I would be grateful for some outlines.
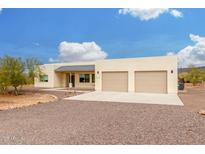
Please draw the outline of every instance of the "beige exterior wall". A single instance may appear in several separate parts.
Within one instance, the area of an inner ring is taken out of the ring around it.
[[[66,74],[64,73],[54,73],[54,87],[66,87]]]
[[[56,69],[61,66],[85,65],[95,65],[95,83],[79,83],[79,76],[80,72],[76,73],[75,77],[76,87],[81,88],[90,88],[95,87],[95,90],[100,91],[102,90],[102,72],[105,71],[128,71],[128,91],[130,92],[134,92],[135,90],[135,71],[167,71],[167,92],[170,93],[177,93],[177,80],[178,82],[177,74],[178,76],[177,69],[177,57],[175,56],[162,56],[160,57],[156,57],[134,58],[117,59],[103,60],[99,60],[95,62],[85,62],[69,63],[47,64],[41,66],[43,71],[47,76],[48,74],[48,82],[39,82],[38,78],[35,79],[35,86],[38,87],[51,87],[49,88],[56,87],[65,87],[66,85],[66,74],[64,73],[55,73],[55,69]],[[173,70],[173,73],[171,73],[171,70]],[[92,74],[92,72],[89,73]],[[90,78],[91,80],[91,75]]]
[[[61,63],[47,64],[41,65],[41,67],[43,74],[48,75],[48,82],[40,82],[40,80],[39,78],[35,78],[35,82],[34,85],[35,87],[52,88],[66,87],[66,73],[56,73],[55,70],[61,66],[68,66],[85,65],[93,65],[96,63],[94,62],[74,62],[70,63]],[[77,72],[77,74],[75,78],[76,86],[84,88],[88,88],[93,87],[93,89],[95,85],[93,83],[89,83],[84,85],[81,84],[83,83],[78,83],[79,79],[76,77],[79,76]]]
[[[155,57],[135,58],[120,59],[102,60],[96,61],[95,69],[96,75],[96,79],[95,88],[98,92],[102,90],[102,72],[105,71],[128,71],[128,91],[130,92],[134,92],[135,90],[135,71],[167,71],[167,92],[170,93],[177,93],[177,79],[178,81],[177,74],[177,57],[175,56],[163,56],[159,57]],[[173,70],[173,73],[171,73],[171,70]]]
[[[40,66],[42,71],[44,75],[48,75],[48,82],[40,82],[40,78],[35,78],[35,81],[34,86],[37,87],[43,87],[47,88],[54,87],[54,82],[55,84],[54,80],[55,76],[54,67],[54,65],[42,65]]]

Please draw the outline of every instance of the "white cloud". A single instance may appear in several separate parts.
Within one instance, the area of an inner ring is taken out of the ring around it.
[[[129,14],[134,17],[139,17],[140,20],[144,21],[144,20],[146,21],[151,19],[155,19],[155,18],[159,17],[159,15],[168,11],[169,10],[165,8],[164,10],[164,8],[160,9],[153,8],[147,9],[137,8],[133,9],[135,8],[131,9],[133,8],[128,9],[130,8],[125,9],[127,8],[123,9],[121,9],[119,10],[119,14]]]
[[[1,7],[0,10],[0,15],[2,13],[3,9]]]
[[[179,68],[180,67],[188,67],[190,65],[201,66],[205,66],[205,37],[202,37],[198,35],[190,34],[189,36],[191,40],[196,44],[192,45],[189,45],[178,52],[177,53],[173,52],[170,52],[166,54],[168,55],[177,55],[178,57]]]
[[[95,60],[104,59],[107,57],[107,53],[102,50],[101,47],[94,42],[85,42],[81,43],[69,42],[64,41],[60,43],[59,48],[59,54],[57,59],[50,58],[49,61],[52,62],[60,61],[61,62],[82,61],[90,61]]]
[[[172,9],[170,12],[171,15],[177,18],[179,18],[183,17],[183,16],[182,12],[179,11],[175,9]]]
[[[149,20],[158,18],[161,14],[166,13],[170,13],[172,16],[177,17],[181,17],[184,15],[181,12],[175,9],[161,8],[126,8],[122,9],[119,9],[118,13],[121,14],[125,15],[128,14],[134,17],[138,17],[141,21],[147,21]]]

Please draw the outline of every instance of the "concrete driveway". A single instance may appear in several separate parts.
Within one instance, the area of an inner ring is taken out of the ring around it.
[[[68,100],[72,100],[87,101],[104,101],[115,102],[134,103],[152,104],[171,105],[180,105],[182,106],[183,104],[179,97],[178,98],[177,94],[156,94],[140,93],[116,92],[103,92],[95,91],[93,92],[87,93],[71,97],[67,98],[64,99]]]

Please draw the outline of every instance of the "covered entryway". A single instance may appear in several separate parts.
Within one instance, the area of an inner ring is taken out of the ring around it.
[[[167,71],[136,71],[135,74],[135,92],[146,93],[167,93]]]
[[[66,73],[66,87],[69,87],[72,88],[70,87],[75,88],[75,73],[73,72],[69,72],[71,73]]]
[[[55,70],[56,76],[56,83],[55,87],[62,88],[69,87],[67,88],[74,89],[80,89],[84,90],[85,89],[90,90],[95,88],[95,65],[75,65],[71,66],[61,66]]]
[[[127,92],[128,90],[128,72],[102,72],[102,91],[112,91],[123,92]]]

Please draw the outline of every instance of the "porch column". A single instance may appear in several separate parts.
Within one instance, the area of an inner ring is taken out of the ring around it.
[[[72,75],[70,71],[69,76],[69,88],[73,88],[71,87],[73,86],[71,80]]]

